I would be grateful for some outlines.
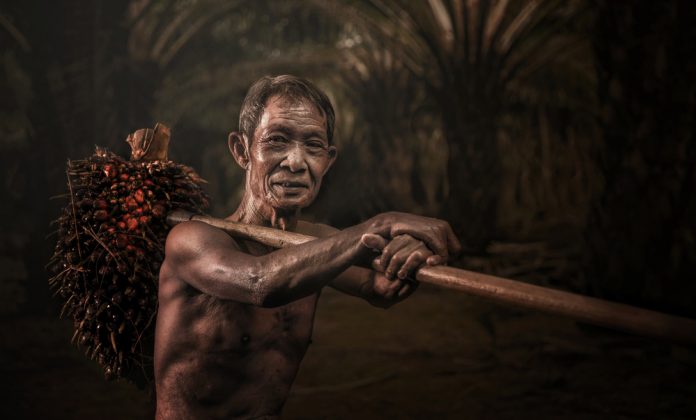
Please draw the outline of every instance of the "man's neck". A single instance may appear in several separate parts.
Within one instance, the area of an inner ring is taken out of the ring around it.
[[[233,214],[227,217],[228,220],[249,224],[264,226],[268,226],[283,230],[294,231],[300,210],[291,211],[274,208],[257,199],[246,191],[239,206]]]

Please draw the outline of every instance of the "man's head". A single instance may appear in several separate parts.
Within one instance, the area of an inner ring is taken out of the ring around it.
[[[292,101],[305,100],[314,105],[326,117],[326,131],[328,142],[332,142],[335,118],[334,109],[328,97],[310,81],[291,75],[282,75],[278,76],[265,76],[255,82],[249,89],[241,107],[239,121],[239,131],[245,136],[247,141],[253,141],[253,136],[267,102],[273,96],[279,96]]]
[[[247,193],[251,193],[259,205],[290,211],[308,206],[314,199],[319,190],[322,178],[335,160],[337,150],[331,144],[334,120],[333,107],[325,94],[308,81],[292,76],[264,77],[252,85],[243,103],[240,115],[240,132],[232,132],[229,137],[230,150],[235,159],[247,172],[246,181]]]

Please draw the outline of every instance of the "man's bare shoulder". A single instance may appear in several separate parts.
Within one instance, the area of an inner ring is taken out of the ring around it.
[[[165,257],[171,257],[182,256],[182,254],[197,254],[212,248],[221,247],[239,249],[235,240],[225,232],[209,224],[197,221],[187,221],[178,224],[170,231],[166,239],[165,252]]]
[[[315,223],[302,220],[298,220],[296,228],[296,232],[312,236],[319,237],[327,237],[339,232],[339,229],[332,227],[332,226],[320,223]]]

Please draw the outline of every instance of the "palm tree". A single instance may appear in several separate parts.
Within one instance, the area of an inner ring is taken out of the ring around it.
[[[557,104],[559,100],[548,78],[561,74],[555,68],[574,71],[578,79],[587,80],[586,69],[567,64],[577,58],[577,51],[586,47],[586,43],[575,30],[583,11],[580,3],[549,0],[528,2],[516,1],[429,0],[416,2],[404,0],[356,0],[348,2],[335,1],[320,7],[336,16],[342,16],[372,34],[403,63],[435,100],[441,116],[448,147],[447,174],[449,192],[444,214],[457,229],[469,246],[479,250],[495,233],[498,189],[501,175],[499,136],[505,129],[513,139],[517,134],[507,121],[521,109],[525,110],[540,103]]]
[[[437,169],[438,157],[431,152],[435,144],[443,142],[438,118],[432,114],[426,93],[401,60],[388,50],[381,48],[379,41],[371,38],[369,33],[355,31],[354,27],[347,26],[338,42],[340,58],[328,82],[334,97],[338,121],[337,134],[341,157],[335,170],[341,178],[329,175],[332,185],[317,204],[339,224],[355,223],[378,212],[397,210],[432,214],[438,212],[441,199],[436,193],[443,188],[442,172]],[[351,197],[349,204],[345,197]]]

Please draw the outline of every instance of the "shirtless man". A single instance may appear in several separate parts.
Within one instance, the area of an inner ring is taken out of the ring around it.
[[[157,396],[157,419],[278,418],[310,341],[316,305],[321,289],[326,285],[365,299],[374,305],[386,307],[407,297],[416,286],[407,277],[424,264],[437,264],[446,260],[448,253],[457,253],[460,247],[447,222],[401,213],[381,214],[361,224],[339,231],[330,227],[298,220],[299,210],[309,205],[318,193],[322,179],[336,158],[336,150],[332,143],[334,112],[328,98],[308,81],[289,76],[264,77],[253,85],[244,101],[240,115],[240,131],[230,134],[229,147],[234,159],[246,172],[245,192],[241,204],[228,219],[256,225],[271,226],[321,237],[315,241],[278,250],[272,250],[253,242],[234,239],[222,231],[200,222],[185,222],[172,229],[166,241],[166,256],[160,272],[159,301],[155,348],[155,373]],[[351,266],[357,264],[368,265],[377,256],[371,264],[381,273]]]

